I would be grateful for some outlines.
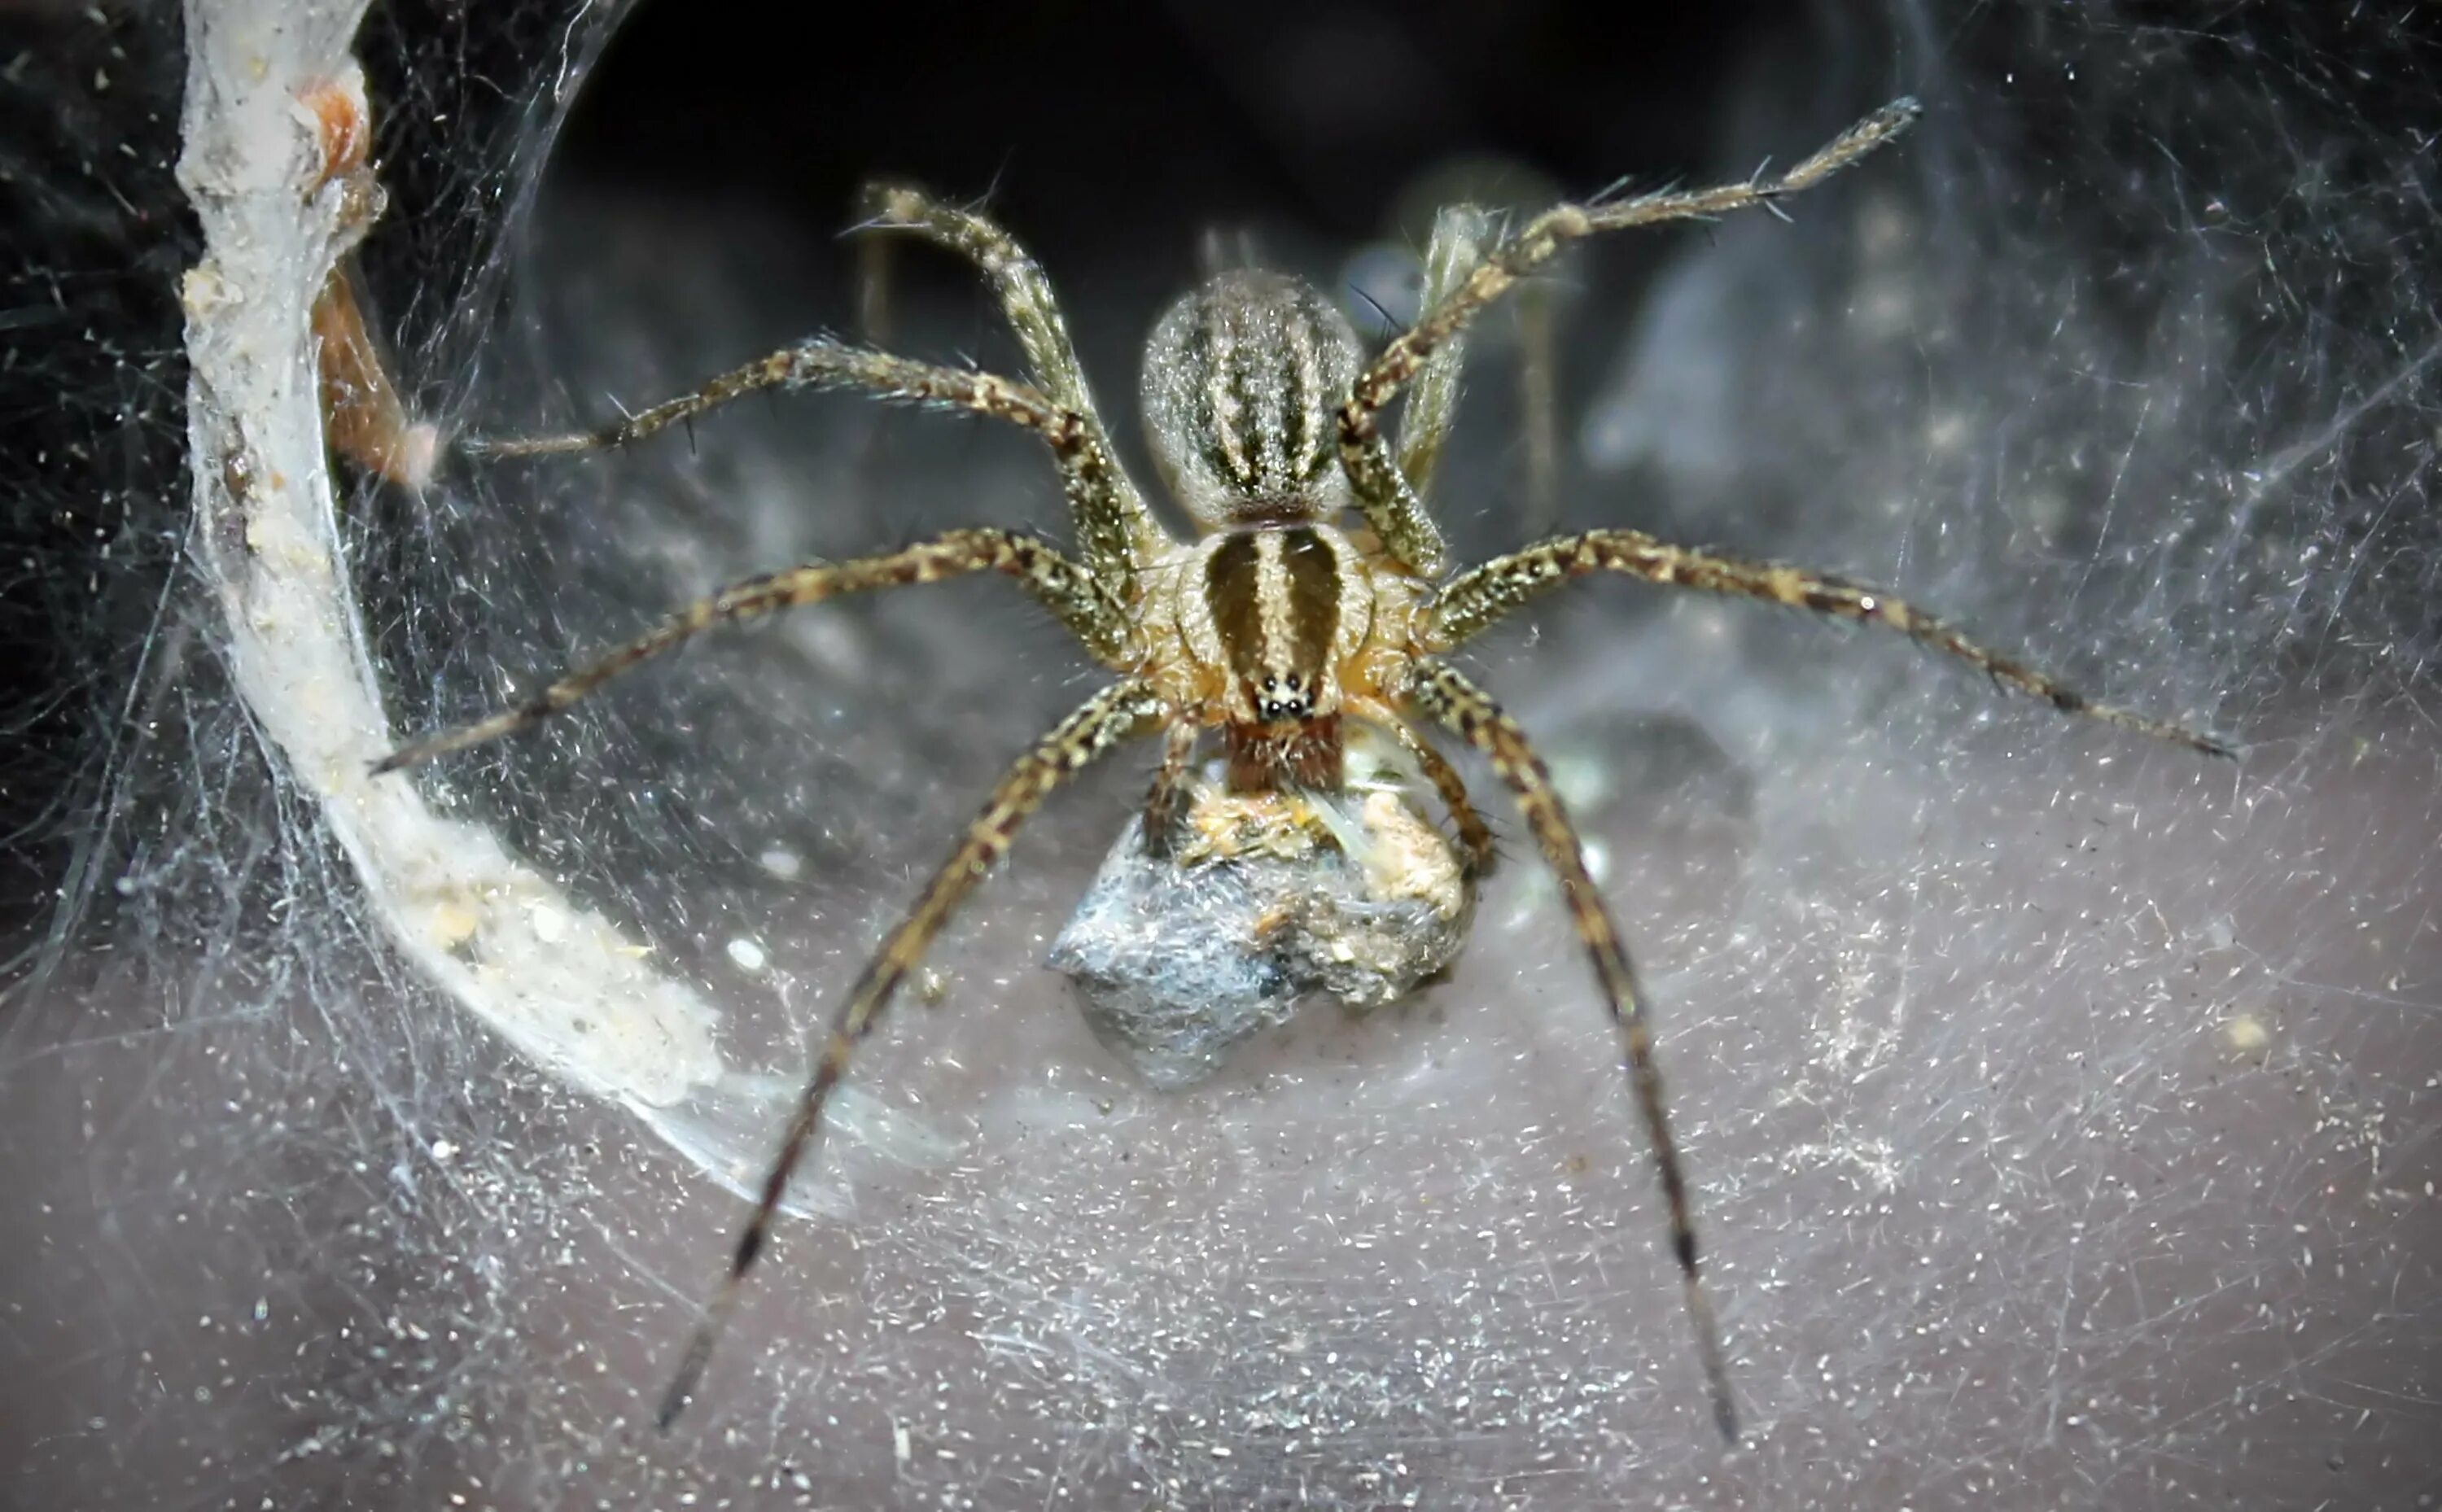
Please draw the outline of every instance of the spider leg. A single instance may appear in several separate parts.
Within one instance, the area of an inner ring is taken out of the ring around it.
[[[1449,665],[1425,659],[1414,665],[1407,699],[1484,754],[1514,793],[1562,890],[1576,931],[1590,956],[1622,1042],[1629,1074],[1653,1153],[1668,1211],[1672,1248],[1718,1423],[1726,1439],[1738,1439],[1736,1413],[1713,1308],[1701,1278],[1687,1188],[1667,1115],[1662,1080],[1653,1053],[1650,1025],[1632,964],[1583,861],[1582,847],[1542,761],[1516,722],[1486,694]]]
[[[465,437],[461,447],[479,458],[559,455],[622,447],[756,392],[775,389],[855,390],[886,399],[973,410],[1037,432],[1064,459],[1084,449],[1083,423],[1032,387],[995,374],[931,364],[817,336],[772,353],[711,379],[692,391],[592,430],[525,437]]]
[[[869,960],[838,1013],[761,1187],[758,1199],[663,1400],[656,1421],[665,1430],[688,1401],[740,1293],[742,1284],[767,1241],[775,1215],[796,1168],[817,1149],[826,1102],[843,1077],[855,1046],[869,1034],[899,983],[913,970],[957,905],[1007,849],[1023,822],[1057,786],[1161,715],[1163,704],[1148,684],[1133,680],[1105,688],[1067,717],[1010,769],[954,852],[935,873],[919,901]]]
[[[1386,547],[1415,571],[1431,575],[1438,573],[1439,532],[1410,518],[1422,512],[1406,479],[1390,460],[1379,428],[1379,413],[1411,381],[1419,381],[1434,353],[1458,337],[1480,312],[1570,243],[1604,231],[1717,215],[1765,205],[1810,188],[1900,136],[1921,112],[1913,99],[1902,99],[1856,123],[1784,175],[1691,191],[1665,191],[1607,204],[1557,206],[1531,220],[1484,257],[1455,287],[1381,351],[1355,382],[1339,416],[1341,459],[1366,516]]]
[[[1144,802],[1144,854],[1157,857],[1169,856],[1173,847],[1174,830],[1185,794],[1185,784],[1201,731],[1199,726],[1188,719],[1172,721],[1167,730],[1163,756]]]
[[[979,213],[942,203],[915,186],[884,181],[866,184],[859,195],[859,212],[866,218],[859,228],[902,229],[972,261],[989,280],[1027,356],[1032,379],[1054,403],[1081,413],[1099,436],[1104,431],[1054,294],[1040,265],[1005,228]]]
[[[1449,760],[1406,720],[1387,713],[1379,717],[1367,717],[1366,721],[1392,734],[1415,761],[1423,774],[1432,784],[1451,817],[1466,856],[1467,875],[1470,881],[1481,880],[1492,874],[1498,860],[1496,841],[1487,822],[1474,806],[1461,775]]]
[[[1101,501],[1129,485],[1088,418],[1053,402],[1034,388],[996,374],[938,366],[820,337],[779,350],[715,378],[697,389],[595,430],[522,438],[470,438],[461,444],[470,455],[490,458],[568,454],[623,446],[755,392],[778,388],[852,390],[893,400],[971,410],[1034,431],[1053,452],[1089,552],[1089,565],[1107,560],[1123,546],[1100,519]],[[1130,578],[1129,558],[1121,554],[1119,574],[1100,574],[1121,598]]]
[[[1546,532],[1557,516],[1558,457],[1557,372],[1557,303],[1546,286],[1531,282],[1518,291],[1519,346],[1519,403],[1525,432],[1527,484],[1526,533],[1531,536]],[[1465,332],[1455,334],[1423,361],[1401,414],[1397,435],[1399,470],[1419,499],[1428,495],[1440,452],[1454,423],[1464,366]],[[1464,283],[1497,239],[1497,217],[1482,207],[1458,203],[1438,210],[1424,260],[1423,309],[1433,309]]]
[[[893,262],[891,243],[885,238],[864,238],[858,243],[855,279],[858,337],[865,343],[881,349],[894,345],[895,326],[893,319]]]
[[[2050,703],[2063,712],[2080,715],[2218,756],[2234,757],[2235,748],[2218,738],[2112,705],[2095,702],[2046,673],[1970,641],[1947,624],[1882,591],[1792,567],[1753,562],[1667,544],[1643,533],[1623,528],[1554,538],[1483,564],[1444,585],[1419,643],[1438,652],[1461,645],[1529,600],[1568,580],[1601,571],[1718,593],[1744,596],[1890,628],[1977,667],[2000,683]]]
[[[390,374],[381,345],[368,326],[355,259],[348,257],[335,265],[311,312],[326,430],[332,448],[397,485],[419,490],[430,477],[438,443],[434,426],[411,419]]]
[[[852,592],[930,582],[990,569],[1011,574],[1088,645],[1108,661],[1120,661],[1128,632],[1121,610],[1084,570],[1037,538],[987,528],[958,530],[896,553],[840,563],[810,563],[735,584],[668,615],[652,630],[560,677],[527,700],[481,721],[428,735],[387,755],[373,768],[375,774],[415,765],[528,727],[570,707],[605,683],[711,628]]]
[[[1522,535],[1529,539],[1548,532],[1558,522],[1560,463],[1558,370],[1558,321],[1561,294],[1546,282],[1532,282],[1519,291],[1519,402],[1524,435],[1526,473],[1526,497]]]
[[[866,187],[859,202],[868,227],[910,231],[975,264],[989,280],[1026,355],[1031,379],[1052,403],[1077,417],[1082,454],[1090,453],[1092,464],[1066,480],[1082,551],[1088,567],[1106,579],[1124,581],[1126,573],[1169,543],[1130,480],[1112,461],[1111,447],[1049,282],[1035,260],[1001,227],[978,213],[941,203],[912,186],[878,182]],[[1063,458],[1064,476],[1076,465]]]
[[[1446,539],[1406,475],[1392,460],[1370,412],[1352,423],[1353,400],[1341,408],[1339,423],[1341,461],[1360,514],[1392,559],[1419,577],[1438,577],[1449,565]]]
[[[1463,334],[1444,344],[1420,367],[1398,426],[1398,470],[1418,497],[1428,495],[1440,454],[1455,417],[1465,354]],[[1495,237],[1495,219],[1489,211],[1472,204],[1456,204],[1437,210],[1424,260],[1423,309],[1435,308],[1469,276]]]

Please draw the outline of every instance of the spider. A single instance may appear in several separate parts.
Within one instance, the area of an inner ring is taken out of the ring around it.
[[[592,432],[464,443],[479,458],[572,453],[626,446],[758,390],[839,389],[985,415],[1035,432],[1050,448],[1074,519],[1075,556],[1030,534],[961,528],[883,556],[801,565],[727,587],[493,717],[415,739],[376,763],[376,773],[407,768],[538,724],[632,668],[712,628],[841,596],[989,571],[1009,574],[1117,676],[1020,756],[840,1004],[752,1211],[659,1407],[665,1430],[691,1397],[799,1166],[818,1147],[827,1102],[894,994],[958,906],[1054,788],[1126,741],[1159,732],[1164,748],[1145,803],[1147,845],[1164,847],[1205,733],[1217,729],[1232,792],[1336,791],[1353,727],[1374,726],[1408,749],[1451,815],[1461,853],[1478,875],[1493,862],[1492,834],[1457,773],[1412,722],[1427,721],[1481,754],[1515,800],[1559,887],[1613,1025],[1667,1205],[1670,1247],[1718,1426],[1735,1443],[1738,1423],[1715,1316],[1702,1280],[1687,1183],[1669,1126],[1644,993],[1545,765],[1517,722],[1444,656],[1549,590],[1597,572],[1765,601],[1893,629],[2059,708],[2226,757],[2233,750],[2214,738],[2087,699],[2040,670],[1990,650],[1887,592],[1814,573],[1676,546],[1629,528],[1554,537],[1453,574],[1441,532],[1420,502],[1451,417],[1463,332],[1487,307],[1572,242],[1604,231],[1765,209],[1858,162],[1904,133],[1920,112],[1904,98],[1863,118],[1785,173],[1714,187],[1558,205],[1485,246],[1481,215],[1445,214],[1428,249],[1429,303],[1418,320],[1368,359],[1346,318],[1312,284],[1259,268],[1219,272],[1171,304],[1147,339],[1140,383],[1144,420],[1162,480],[1197,532],[1182,541],[1160,526],[1114,454],[1045,274],[1010,235],[980,214],[895,184],[868,188],[866,228],[906,231],[965,256],[989,279],[1025,353],[1030,381],[928,363],[816,337]],[[1380,417],[1408,390],[1394,457]]]

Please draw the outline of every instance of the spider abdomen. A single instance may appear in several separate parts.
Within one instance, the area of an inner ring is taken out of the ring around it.
[[[1151,446],[1166,479],[1184,508],[1205,528],[1330,519],[1351,502],[1349,484],[1339,462],[1337,414],[1362,362],[1361,347],[1347,319],[1321,292],[1303,281],[1268,271],[1243,268],[1215,276],[1174,303],[1157,323],[1147,343],[1140,389]]]

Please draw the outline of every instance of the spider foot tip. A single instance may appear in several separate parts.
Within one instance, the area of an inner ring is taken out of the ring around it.
[[[912,226],[922,217],[927,196],[912,184],[894,180],[869,181],[859,193],[855,209],[863,221],[849,230],[902,228]]]
[[[658,1433],[666,1434],[670,1432],[678,1417],[682,1413],[689,1399],[686,1392],[674,1388],[664,1399],[657,1410],[655,1416],[655,1429]]]
[[[1716,1423],[1727,1447],[1733,1449],[1742,1447],[1741,1429],[1735,1407],[1725,1400],[1717,1403],[1715,1411]]]

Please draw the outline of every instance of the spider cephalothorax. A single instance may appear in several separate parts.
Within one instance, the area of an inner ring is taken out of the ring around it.
[[[1174,706],[1195,708],[1199,724],[1222,724],[1230,747],[1231,787],[1243,791],[1271,786],[1336,786],[1340,773],[1339,722],[1345,713],[1364,711],[1376,687],[1362,656],[1374,645],[1379,620],[1407,618],[1404,612],[1383,615],[1376,580],[1386,571],[1332,526],[1302,522],[1230,528],[1178,549],[1150,574],[1147,589],[1157,607],[1147,667],[1166,684]]]
[[[480,456],[583,451],[629,443],[759,389],[823,386],[963,408],[1035,431],[1051,449],[1075,518],[1076,558],[1030,535],[961,529],[882,556],[792,568],[722,590],[501,714],[403,746],[378,769],[406,767],[534,723],[570,705],[613,676],[716,625],[866,591],[990,570],[1011,575],[1118,676],[1018,760],[843,1001],[723,1279],[663,1403],[665,1426],[688,1396],[854,1051],[954,910],[1055,786],[1128,738],[1165,735],[1143,833],[1160,846],[1202,736],[1220,730],[1232,790],[1339,789],[1349,725],[1379,728],[1409,752],[1448,806],[1463,853],[1479,874],[1491,859],[1491,836],[1455,772],[1414,726],[1420,717],[1474,748],[1512,792],[1568,907],[1610,1012],[1667,1203],[1671,1246],[1722,1430],[1736,1435],[1727,1376],[1699,1267],[1686,1188],[1666,1113],[1642,990],[1547,771],[1519,726],[1442,655],[1560,582],[1600,572],[1785,605],[1891,628],[2054,705],[2217,755],[2231,754],[2213,738],[2087,700],[2042,672],[1984,648],[1890,594],[1813,574],[1675,546],[1626,528],[1552,538],[1450,576],[1440,534],[1420,501],[1450,419],[1462,333],[1476,315],[1572,241],[1601,231],[1766,207],[1863,158],[1909,125],[1918,107],[1904,100],[1867,118],[1779,178],[1552,209],[1486,246],[1481,211],[1449,211],[1436,222],[1424,314],[1368,360],[1344,317],[1314,287],[1271,272],[1235,271],[1209,280],[1164,314],[1147,345],[1142,405],[1163,479],[1200,534],[1182,542],[1161,529],[1114,456],[1045,276],[1010,236],[985,218],[896,185],[870,191],[870,228],[907,231],[969,257],[989,275],[1028,358],[1030,383],[817,338],[782,350],[598,432],[465,445]],[[1394,454],[1380,429],[1383,410],[1409,392]]]

